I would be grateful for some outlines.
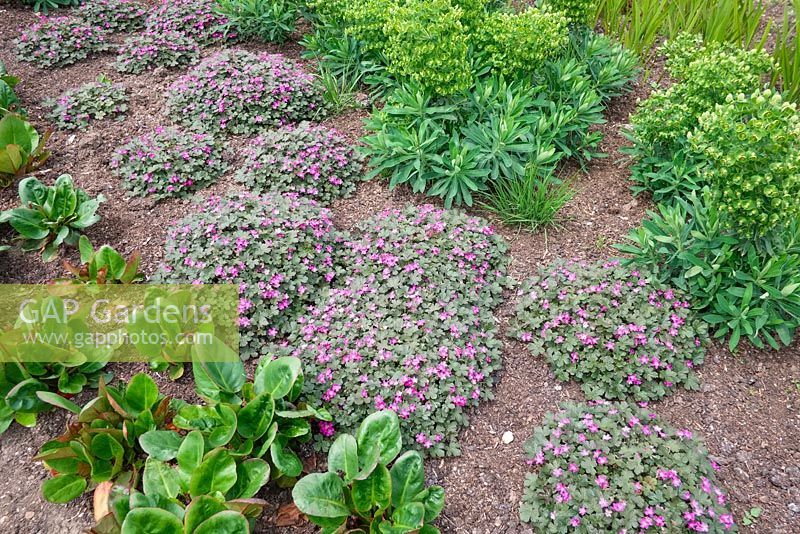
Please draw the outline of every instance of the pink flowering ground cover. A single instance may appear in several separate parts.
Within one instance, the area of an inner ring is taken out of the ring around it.
[[[213,183],[227,170],[228,166],[224,158],[224,152],[208,134],[184,133],[174,129],[158,127],[155,131],[135,138],[116,150],[110,163],[113,172],[122,179],[122,185],[134,196],[143,196],[157,199],[185,196]]]
[[[236,179],[250,190],[258,192],[272,191],[281,192],[295,192],[326,204],[337,198],[348,196],[355,188],[356,182],[362,178],[363,158],[355,149],[352,144],[335,130],[303,121],[298,126],[290,125],[264,134],[253,139],[245,151],[245,162],[236,175]]]
[[[128,110],[129,99],[125,87],[121,84],[113,83],[109,80],[103,78],[96,82],[91,82],[67,91],[54,100],[44,102],[47,106],[52,108],[48,116],[59,128],[70,129],[85,129],[92,122],[109,118],[122,119]]]
[[[200,48],[195,40],[180,32],[174,31],[145,30],[126,39],[123,45],[119,47],[115,67],[120,72],[136,74],[159,67],[174,68],[196,64],[200,57]]]
[[[339,257],[346,274],[297,320],[299,328],[291,334],[282,351],[301,357],[310,376],[306,383],[306,395],[330,409],[335,423],[321,423],[317,446],[325,449],[336,432],[353,432],[365,416],[376,410],[389,409],[398,413],[404,435],[414,439],[410,446],[434,456],[459,454],[457,434],[467,424],[466,409],[492,397],[493,375],[501,366],[501,347],[491,309],[498,304],[501,290],[506,283],[506,245],[484,220],[428,205],[384,212],[356,228],[354,237],[343,244]]]
[[[608,533],[697,532],[723,533],[736,531],[733,517],[727,507],[726,495],[716,482],[717,465],[709,459],[707,450],[690,430],[672,428],[647,409],[645,403],[639,405],[602,401],[581,405],[567,404],[558,412],[549,414],[524,447],[534,471],[527,475],[520,513],[522,521],[531,523],[536,532],[601,532]]]
[[[214,2],[210,2],[203,0],[162,0],[155,9],[151,11],[145,22],[145,29],[154,35],[172,32],[180,33],[194,40],[201,46],[205,46],[234,38],[236,36],[226,32],[227,18],[216,11]]]
[[[246,193],[198,200],[188,216],[176,223],[168,232],[164,264],[157,279],[167,283],[233,283],[239,285],[240,356],[244,359],[268,354],[267,341],[286,334],[295,323],[295,319],[333,279],[335,275],[333,246],[338,237],[330,218],[330,213],[312,201],[295,195],[267,194],[259,196]]]
[[[170,115],[174,121],[193,130],[216,135],[221,133],[255,135],[264,130],[324,116],[325,108],[322,90],[315,81],[313,76],[291,60],[276,54],[264,54],[256,55],[243,50],[232,49],[217,53],[202,62],[176,81],[169,90],[168,105]]]
[[[81,4],[77,10],[78,15],[88,24],[102,29],[110,33],[117,32],[125,32],[137,30],[144,26],[147,11],[142,5],[130,0],[93,0]]]
[[[107,49],[106,34],[102,29],[75,18],[69,17],[49,17],[40,15],[36,21],[28,27],[21,29],[21,35],[16,39],[17,56],[20,61],[31,62],[41,68],[59,67],[69,65]]]
[[[683,294],[659,283],[646,271],[623,267],[616,261],[590,265],[559,261],[525,282],[520,290],[513,336],[527,343],[532,355],[545,355],[557,378],[566,381],[572,379],[579,381],[588,398],[651,400],[661,398],[679,386],[697,390],[698,384],[693,369],[703,362],[705,352],[703,346],[708,341],[707,326],[696,318]]]

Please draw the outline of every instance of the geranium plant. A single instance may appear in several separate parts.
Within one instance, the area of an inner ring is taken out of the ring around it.
[[[215,3],[198,0],[161,0],[155,8],[150,11],[145,23],[146,33],[156,35],[178,33],[192,39],[202,46],[210,45],[217,42],[235,38],[235,33],[226,32],[227,18],[216,9]]]
[[[110,164],[114,173],[121,178],[123,186],[130,191],[131,196],[143,196],[158,199],[185,196],[214,182],[227,170],[228,165],[224,158],[224,153],[211,136],[200,134],[187,134],[171,128],[157,127],[154,132],[134,138],[115,151]]]
[[[629,269],[614,261],[592,265],[561,261],[541,270],[538,275],[526,281],[520,289],[514,336],[528,344],[533,355],[545,355],[558,379],[567,380],[573,378],[581,383],[584,393],[591,399],[606,398],[615,399],[629,397],[639,400],[659,399],[681,385],[689,389],[699,388],[693,369],[704,360],[704,344],[707,340],[706,327],[695,318],[683,294],[657,282],[654,275],[644,269]]]
[[[263,54],[257,55],[241,50],[221,51],[210,57],[176,81],[170,88],[168,99],[169,113],[175,121],[196,131],[214,134],[225,133],[251,135],[268,128],[285,125],[320,116],[324,111],[322,92],[312,76],[291,60],[279,55]]]
[[[254,139],[245,151],[246,159],[235,178],[253,192],[295,192],[326,204],[337,198],[346,196],[354,190],[356,181],[360,179],[363,168],[363,158],[346,139],[335,130],[304,122],[297,126],[289,126],[266,133]]]
[[[309,304],[320,289],[328,284],[335,276],[333,249],[338,238],[327,210],[319,208],[315,202],[292,195],[269,194],[262,196],[243,194],[224,197],[213,197],[197,202],[190,214],[169,230],[166,247],[165,264],[159,277],[167,283],[234,283],[239,285],[240,295],[241,356],[245,359],[267,353],[264,341],[288,333],[297,315]]]
[[[336,431],[354,432],[361,420],[374,410],[389,409],[398,413],[405,436],[414,436],[413,447],[435,456],[459,454],[457,439],[459,429],[467,424],[466,409],[491,396],[492,376],[499,368],[501,355],[492,308],[498,304],[503,287],[507,285],[505,244],[484,220],[428,206],[385,211],[355,228],[356,237],[341,246],[341,264],[349,270],[301,318],[283,350],[302,359],[311,378],[306,385],[308,397],[321,402],[334,415],[334,424],[321,423],[317,446],[325,449]]]
[[[170,68],[182,67],[198,63],[200,55],[200,48],[195,40],[181,32],[171,31],[160,32],[151,30],[147,30],[126,39],[123,45],[119,48],[115,66],[118,71],[131,74],[136,74],[159,67]]]
[[[653,531],[723,533],[736,531],[733,516],[727,508],[727,497],[716,481],[716,472],[719,468],[709,457],[705,448],[689,429],[673,429],[647,409],[624,403],[602,402],[578,405],[567,404],[557,413],[548,413],[542,426],[536,428],[525,448],[534,471],[526,478],[520,513],[522,521],[531,524],[536,531],[547,532],[585,531],[592,532],[646,532]]]
[[[444,502],[444,490],[439,486],[425,486],[423,457],[416,451],[401,453],[403,442],[397,415],[391,411],[385,410],[370,414],[361,424],[355,437],[349,434],[341,434],[331,447],[328,456],[328,472],[309,474],[298,482],[292,492],[294,503],[313,522],[327,531],[367,531],[384,534],[418,533],[423,534],[435,534],[440,531],[429,523],[440,515]]]
[[[132,0],[94,0],[90,2],[83,2],[77,10],[78,15],[88,24],[94,27],[98,27],[110,33],[119,32],[130,32],[143,28],[147,11],[143,6]]]
[[[8,222],[19,234],[17,239],[21,241],[23,250],[28,251],[41,251],[43,260],[47,262],[55,259],[62,244],[71,245],[77,244],[81,232],[101,219],[96,213],[105,198],[102,194],[92,200],[83,190],[75,187],[69,175],[61,175],[52,186],[46,186],[33,176],[22,180],[19,185],[20,207],[5,211],[0,214],[0,222]]]
[[[49,117],[59,128],[70,129],[86,129],[91,122],[108,118],[122,119],[127,111],[129,99],[125,88],[122,84],[114,83],[105,76],[101,76],[98,81],[85,84],[78,88],[69,90],[53,101],[46,102],[52,109]]]
[[[31,62],[42,68],[59,67],[75,63],[107,48],[106,35],[102,29],[82,21],[69,17],[53,17],[39,16],[38,20],[25,29],[17,39],[17,55],[20,61]]]

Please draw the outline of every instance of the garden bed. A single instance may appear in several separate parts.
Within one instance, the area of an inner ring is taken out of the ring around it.
[[[743,342],[735,356],[720,342],[709,345],[705,363],[697,372],[702,389],[692,392],[680,390],[650,406],[676,428],[687,428],[703,437],[712,457],[721,467],[716,479],[728,492],[731,508],[743,532],[800,532],[800,348],[797,341],[780,351],[758,350]],[[56,131],[51,139],[52,156],[37,175],[49,181],[66,172],[92,197],[101,193],[109,199],[101,207],[103,219],[86,232],[93,243],[107,243],[122,253],[142,252],[144,273],[153,274],[163,259],[167,227],[190,210],[189,199],[168,199],[154,204],[150,198],[130,198],[108,166],[115,149],[135,136],[167,123],[165,91],[184,71],[159,69],[135,75],[115,72],[112,53],[59,69],[42,70],[18,61],[11,52],[18,29],[33,23],[35,15],[27,9],[3,6],[0,11],[4,23],[0,35],[6,68],[22,79],[16,90],[35,126],[47,125],[42,101],[97,78],[103,72],[130,89],[130,111],[123,121],[97,121],[85,132]],[[536,426],[563,401],[584,401],[579,385],[557,381],[543,356],[532,357],[523,343],[512,338],[509,325],[514,314],[515,290],[506,290],[505,301],[495,313],[503,349],[503,364],[492,400],[469,412],[470,425],[460,433],[461,457],[426,459],[427,481],[444,486],[447,504],[437,524],[443,533],[532,532],[531,527],[519,521],[519,508],[528,467],[522,446]],[[613,100],[608,108],[600,148],[609,157],[592,160],[575,181],[576,197],[565,207],[563,227],[535,233],[505,226],[491,214],[474,208],[467,211],[488,218],[509,246],[509,274],[521,281],[558,258],[599,261],[617,254],[609,245],[621,242],[630,229],[636,228],[652,206],[645,196],[631,196],[627,159],[617,151],[626,142],[619,131],[634,110],[636,98],[645,98],[649,89],[639,81],[632,93]],[[30,459],[44,442],[61,432],[66,420],[63,412],[45,414],[34,429],[12,426],[0,439],[0,530],[11,532],[78,532],[92,525],[90,497],[85,496],[65,506],[44,502],[39,488],[47,473]],[[353,196],[332,203],[332,220],[339,229],[349,229],[386,209],[430,203],[432,199],[400,189],[390,192],[381,180],[359,183]],[[58,262],[43,264],[38,256],[13,249],[0,255],[0,283],[44,283],[64,274]],[[267,490],[269,505],[257,524],[261,532],[311,532],[311,526],[276,527],[277,508],[292,501],[288,491]],[[367,110],[351,110],[322,123],[336,128],[353,143],[365,134],[360,121],[368,116]],[[187,400],[196,398],[190,371],[174,383],[164,374],[153,375],[163,392]],[[291,42],[282,46],[244,42],[231,46],[253,52],[281,53],[302,63],[299,46]],[[198,193],[204,197],[242,189],[234,177],[235,159],[226,173],[213,185]],[[0,210],[16,206],[16,188],[0,190]],[[128,378],[146,366],[112,364],[117,377]],[[753,507],[763,510],[754,525],[741,527],[743,518]],[[202,49],[203,58],[212,56],[219,48]],[[512,431],[514,440],[506,444],[501,437]],[[244,142],[234,138],[231,147],[240,150]]]

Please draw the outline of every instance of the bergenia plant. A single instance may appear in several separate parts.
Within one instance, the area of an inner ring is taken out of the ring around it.
[[[254,139],[245,151],[245,162],[236,175],[236,179],[251,191],[260,192],[272,191],[279,192],[294,192],[314,199],[323,204],[328,204],[334,199],[347,196],[355,189],[356,182],[362,178],[363,158],[355,149],[353,145],[335,130],[305,122],[297,126],[289,126],[268,132]]]
[[[22,180],[19,185],[20,207],[2,212],[0,222],[8,222],[19,234],[16,239],[21,240],[23,251],[41,251],[43,260],[47,262],[55,259],[62,244],[71,245],[77,244],[81,232],[101,219],[96,212],[105,198],[102,194],[92,200],[85,191],[75,187],[69,175],[61,175],[52,187],[45,185],[35,178],[31,177]]]
[[[228,168],[224,152],[210,136],[202,134],[188,134],[169,128],[157,127],[155,131],[132,139],[126,144],[116,150],[112,158],[110,165],[114,173],[121,178],[123,186],[133,195],[159,199],[185,196],[215,182]]]
[[[220,133],[254,135],[263,130],[318,117],[324,112],[323,92],[312,75],[304,71],[298,64],[280,55],[262,54],[256,55],[243,50],[230,50],[220,52],[208,58],[179,79],[171,86],[168,97],[169,115],[178,123],[196,131],[214,134]]]
[[[40,136],[34,127],[21,116],[12,112],[4,114],[0,120],[0,187],[7,187],[17,178],[21,177],[38,169],[50,157],[50,151],[45,148],[51,133],[50,129]]]
[[[331,447],[328,456],[328,472],[310,474],[298,481],[292,492],[294,503],[312,522],[322,527],[324,532],[369,532],[379,534],[436,534],[440,531],[429,523],[438,517],[444,505],[444,490],[439,486],[425,486],[423,457],[415,450],[401,454],[402,440],[398,416],[392,411],[385,410],[371,414],[361,424],[355,437],[349,434],[341,434]]]
[[[122,255],[109,245],[103,245],[95,251],[88,238],[82,235],[79,239],[78,245],[81,264],[77,266],[72,264],[66,260],[62,261],[64,267],[74,278],[69,281],[90,284],[130,284],[143,281],[146,275],[138,270],[142,256],[138,253],[134,253],[129,259],[125,259]]]
[[[707,451],[691,430],[672,428],[647,409],[630,404],[603,401],[589,404],[566,404],[559,412],[547,414],[544,424],[535,429],[533,436],[524,446],[534,471],[527,476],[520,512],[522,522],[530,523],[536,532],[690,532],[731,533],[736,531],[733,516],[727,508],[727,497],[716,481],[718,466],[710,459]]]
[[[290,195],[269,194],[262,196],[240,194],[223,197],[213,197],[199,201],[185,218],[175,224],[168,232],[165,260],[159,279],[167,283],[236,283],[239,287],[240,354],[243,360],[269,352],[264,342],[286,334],[293,328],[295,319],[321,290],[335,277],[334,246],[339,237],[333,226],[328,210],[319,208],[313,201]]]
[[[40,68],[61,67],[75,63],[97,53],[107,49],[106,36],[105,32],[100,28],[70,17],[53,17],[39,16],[38,20],[24,29],[16,41],[17,47],[17,56],[20,61],[31,62]]]
[[[514,336],[527,343],[532,355],[545,355],[559,381],[574,379],[581,383],[584,393],[590,398],[654,400],[673,392],[678,386],[696,390],[699,386],[693,369],[704,361],[704,345],[708,338],[706,325],[697,320],[683,294],[657,282],[657,278],[645,270],[622,267],[617,260],[590,266],[570,261],[559,261],[544,269],[536,276],[526,281],[520,290],[514,329]]]

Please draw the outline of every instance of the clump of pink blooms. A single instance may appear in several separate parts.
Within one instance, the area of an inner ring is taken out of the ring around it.
[[[196,41],[180,32],[172,31],[163,32],[159,31],[146,30],[126,39],[124,43],[118,50],[115,68],[120,72],[136,74],[159,67],[172,68],[185,66],[198,63],[200,55],[200,49]]]
[[[196,131],[216,134],[220,133],[254,135],[268,129],[283,126],[320,116],[326,111],[322,91],[312,76],[292,61],[276,54],[256,54],[234,49],[220,52],[203,61],[175,82],[169,90],[168,103],[170,115],[175,121]]]
[[[335,277],[334,244],[339,238],[331,220],[329,212],[312,201],[292,194],[274,194],[256,195],[246,193],[198,200],[187,216],[172,226],[168,233],[164,262],[159,278],[166,283],[190,283],[194,284],[231,283],[239,286],[240,356],[244,359],[265,355],[268,351],[267,341],[285,335],[295,324],[296,318]]]
[[[340,246],[339,261],[346,273],[297,321],[298,329],[292,333],[282,350],[302,358],[307,375],[306,392],[316,403],[317,399],[333,414],[337,431],[352,432],[363,418],[374,411],[388,409],[397,412],[404,435],[415,436],[412,446],[434,456],[458,454],[457,432],[467,424],[466,409],[492,397],[493,374],[501,367],[501,343],[496,337],[496,324],[492,312],[503,286],[507,283],[505,245],[483,219],[427,205],[383,212],[355,229],[352,237]],[[318,445],[324,448],[328,442],[318,435]]]
[[[39,15],[34,23],[21,30],[21,35],[16,39],[17,49],[17,56],[20,61],[27,61],[44,68],[64,66],[75,63],[107,48],[106,35],[104,31],[85,22],[71,17],[50,17]]]
[[[727,533],[736,531],[733,516],[727,508],[727,497],[715,480],[719,466],[709,459],[707,451],[688,429],[675,430],[647,409],[646,402],[638,405],[600,401],[583,405],[567,404],[559,412],[547,414],[544,424],[536,429],[533,436],[524,447],[534,471],[527,476],[520,513],[522,521],[531,523],[536,532],[564,532],[576,530],[583,532],[635,533],[658,532],[696,532]]]
[[[171,128],[166,129],[159,127],[152,133],[136,137],[115,151],[110,164],[114,173],[122,179],[122,184],[134,196],[144,196],[156,199],[184,196],[215,182],[229,167],[223,158],[223,152],[209,135],[183,133]]]
[[[337,198],[346,196],[354,190],[356,181],[360,179],[363,168],[363,157],[357,152],[352,144],[334,129],[304,122],[296,126],[292,125],[268,132],[252,140],[245,152],[245,163],[236,175],[236,179],[252,191],[295,192],[326,204]]]
[[[513,334],[527,344],[534,355],[545,354],[557,378],[564,381],[574,379],[581,382],[585,394],[591,399],[605,398],[616,399],[631,397],[637,400],[654,400],[669,394],[678,386],[697,390],[698,384],[693,369],[704,361],[704,344],[708,338],[706,326],[695,318],[689,303],[681,293],[661,284],[645,270],[625,268],[616,261],[587,265],[571,261],[560,261],[542,270],[536,277],[526,281],[518,292],[519,300]]]
[[[130,0],[93,0],[81,4],[77,11],[81,19],[91,26],[98,27],[110,33],[115,32],[126,32],[140,29],[144,24],[147,11],[143,6]]]
[[[215,10],[215,3],[202,0],[162,0],[156,8],[151,11],[145,23],[145,29],[154,34],[165,34],[173,32],[180,33],[194,40],[201,46],[205,46],[230,39],[235,38],[235,34],[226,32],[227,18]]]
[[[122,118],[128,109],[128,98],[125,88],[120,84],[103,81],[86,83],[78,88],[69,90],[53,101],[47,102],[53,108],[49,116],[58,127],[68,129],[85,129],[92,121],[110,118]]]

